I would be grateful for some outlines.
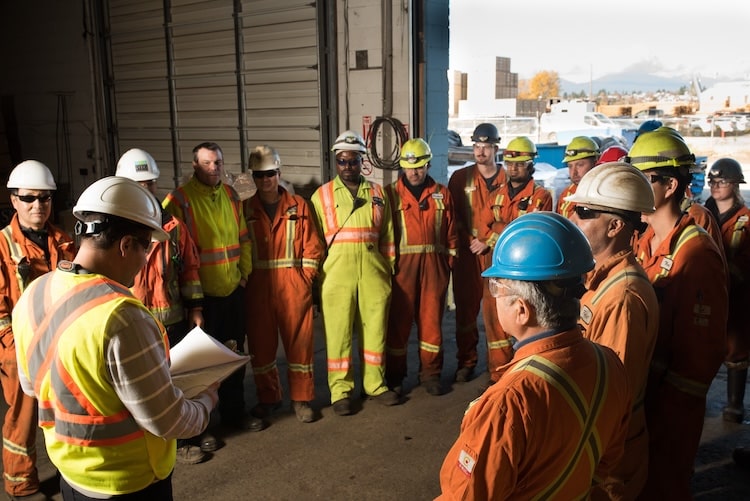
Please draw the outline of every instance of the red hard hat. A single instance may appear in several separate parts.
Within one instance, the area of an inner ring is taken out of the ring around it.
[[[601,154],[598,160],[595,165],[599,165],[603,163],[621,161],[619,160],[628,155],[628,150],[621,146],[617,145],[613,145],[605,149]]]

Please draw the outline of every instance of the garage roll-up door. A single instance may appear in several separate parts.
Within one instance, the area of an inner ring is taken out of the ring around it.
[[[283,177],[299,187],[319,184],[321,177],[321,107],[318,23],[315,4],[301,0],[201,0],[179,0],[151,1],[109,0],[109,27],[116,140],[121,153],[132,147],[142,147],[154,155],[162,171],[159,188],[168,189],[191,174],[192,148],[201,141],[215,141],[222,146],[227,171],[241,172],[249,150],[258,144],[269,144],[279,151],[283,164]]]

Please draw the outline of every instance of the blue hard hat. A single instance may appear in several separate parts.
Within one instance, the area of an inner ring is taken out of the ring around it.
[[[643,122],[640,126],[637,131],[636,136],[637,137],[645,132],[649,132],[658,129],[664,125],[660,120],[650,119],[652,120],[647,120]]]
[[[524,281],[549,281],[579,277],[594,268],[594,261],[591,249],[587,239],[580,229],[568,219],[554,212],[541,211],[524,214],[513,221],[504,229],[495,246],[491,266],[482,273],[482,277],[490,277]]]

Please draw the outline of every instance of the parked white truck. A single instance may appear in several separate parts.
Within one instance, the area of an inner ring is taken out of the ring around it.
[[[607,137],[612,136],[623,137],[623,129],[605,115],[595,111],[595,103],[584,101],[561,101],[550,106],[550,111],[540,115],[540,141],[545,142],[566,144],[573,138],[577,136],[594,136]]]

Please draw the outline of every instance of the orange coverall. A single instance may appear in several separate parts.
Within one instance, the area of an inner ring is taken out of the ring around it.
[[[452,273],[456,313],[457,370],[464,367],[474,368],[477,363],[477,345],[479,337],[477,321],[483,294],[484,284],[480,273],[490,264],[492,250],[483,255],[475,255],[469,248],[472,238],[478,238],[483,241],[484,235],[481,234],[483,208],[487,206],[492,193],[506,184],[506,174],[502,166],[498,165],[498,173],[489,187],[475,164],[457,170],[451,175],[448,186],[456,208],[456,216],[459,244],[458,254]]]
[[[622,456],[631,404],[630,392],[622,363],[610,349],[584,339],[577,327],[560,333],[550,332],[519,347],[512,361],[501,369],[501,378],[470,405],[463,419],[459,436],[445,458],[440,473],[441,494],[438,500],[476,500],[585,499],[592,485],[608,475]]]
[[[563,190],[560,195],[557,201],[557,205],[556,212],[560,214],[569,219],[571,218],[576,206],[575,202],[566,201],[565,197],[575,194],[578,184],[571,184]]]
[[[324,256],[324,248],[308,203],[302,197],[289,194],[284,188],[279,188],[280,198],[272,221],[269,217],[258,194],[245,201],[244,211],[252,245],[253,272],[249,276],[246,291],[248,346],[253,359],[253,370],[259,403],[273,404],[282,400],[281,385],[276,360],[279,335],[283,345],[287,360],[290,398],[294,401],[307,402],[314,400],[313,359],[313,308],[312,285]]]
[[[38,491],[40,487],[36,463],[37,403],[35,399],[24,394],[19,383],[14,337],[11,326],[11,312],[27,285],[40,276],[55,269],[60,260],[73,260],[76,252],[75,243],[70,236],[52,224],[47,223],[49,258],[45,257],[44,251],[22,233],[16,214],[9,225],[13,242],[17,245],[16,252],[13,252],[5,235],[0,236],[0,258],[2,262],[0,270],[0,291],[2,299],[0,303],[0,379],[5,399],[8,405],[2,430],[3,440],[2,456],[5,492],[18,496],[28,495]]]
[[[746,363],[750,355],[750,288],[750,210],[744,205],[740,205],[718,216],[721,223],[721,230],[729,271],[729,309],[727,331],[727,339],[728,351],[726,360],[733,363],[742,362]],[[710,199],[706,202],[706,207],[715,206],[715,202]]]
[[[199,276],[200,260],[196,246],[185,224],[164,210],[162,217],[162,228],[171,236],[168,240],[160,243],[154,242],[148,255],[146,265],[136,276],[131,290],[168,330],[170,345],[174,345],[182,339],[187,332],[170,332],[169,327],[179,323],[186,319],[186,310],[201,306],[203,295]]]
[[[722,252],[722,254],[726,256],[724,243],[722,235],[722,230],[715,219],[712,215],[709,210],[702,205],[691,201],[686,211],[691,218],[693,219],[695,224],[703,228],[712,238]]]
[[[623,457],[610,476],[592,491],[592,499],[635,499],[645,484],[648,472],[648,433],[643,405],[649,368],[657,337],[659,322],[659,307],[655,292],[643,269],[637,262],[631,250],[623,251],[600,263],[587,275],[586,284],[587,291],[581,299],[581,313],[580,320],[584,337],[612,349],[624,364],[633,400],[632,412]]]
[[[502,231],[511,221],[528,212],[552,210],[552,197],[548,190],[537,184],[532,179],[511,199],[508,183],[492,194],[489,204],[483,210],[483,227],[487,231],[486,236],[487,244],[493,249]],[[496,303],[489,291],[488,280],[484,278],[482,310],[487,342],[488,370],[492,381],[496,381],[499,377],[495,370],[509,362],[513,355],[512,341],[503,330],[497,318]]]
[[[391,202],[396,246],[396,272],[393,278],[388,332],[386,342],[386,379],[390,387],[399,386],[407,374],[407,346],[412,324],[416,320],[419,344],[420,382],[441,375],[443,363],[442,322],[451,268],[457,253],[458,241],[452,197],[445,186],[436,182],[428,175],[424,189],[418,201],[405,185],[403,177],[385,188]]]
[[[677,225],[652,254],[650,244],[655,234],[650,226],[638,241],[636,255],[655,289],[660,305],[660,325],[647,385],[645,409],[649,434],[649,475],[641,496],[647,499],[690,499],[690,482],[703,424],[707,391],[725,357],[727,310],[728,306],[726,264],[723,256],[711,237],[687,214],[683,214]]]

